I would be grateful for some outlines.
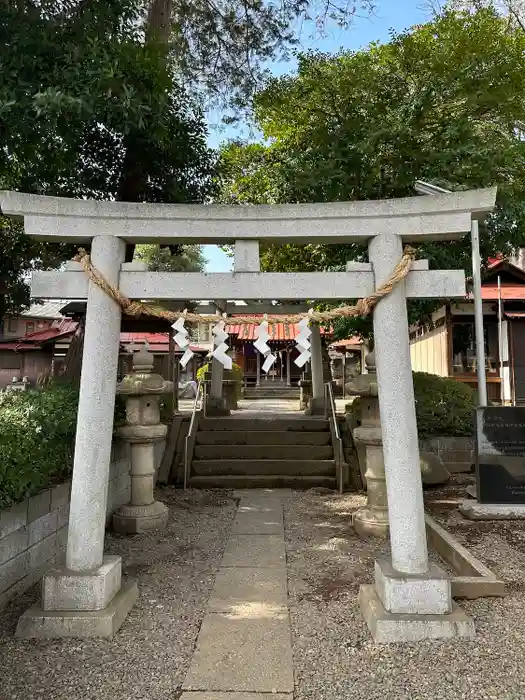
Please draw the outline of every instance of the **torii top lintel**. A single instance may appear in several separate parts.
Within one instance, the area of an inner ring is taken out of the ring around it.
[[[293,243],[341,243],[349,239],[353,242],[363,242],[377,235],[392,233],[401,235],[404,241],[457,239],[469,232],[472,219],[484,219],[494,208],[497,187],[427,197],[421,196],[383,200],[302,204],[226,206],[222,205],[152,204],[73,199],[43,196],[6,191],[0,191],[0,205],[3,215],[23,217],[26,234],[38,239],[67,241],[79,244],[88,243],[95,235],[115,235],[130,243],[207,243],[226,244],[238,239],[267,241],[278,244]]]

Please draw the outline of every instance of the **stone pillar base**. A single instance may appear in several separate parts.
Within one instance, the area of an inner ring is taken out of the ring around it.
[[[120,534],[139,534],[148,531],[165,529],[167,524],[169,513],[168,507],[163,503],[159,501],[154,502],[145,506],[125,505],[119,508],[113,515],[113,529]]]
[[[311,397],[309,400],[308,406],[305,413],[308,415],[323,415],[324,417],[325,411],[325,402],[324,398],[319,398]]]
[[[452,609],[451,584],[446,572],[434,563],[429,564],[429,570],[422,574],[408,574],[396,571],[388,559],[380,559],[375,561],[375,589],[383,606],[388,612],[396,614],[449,614]]]
[[[375,641],[382,643],[419,641],[425,639],[449,638],[458,636],[472,638],[475,634],[474,622],[453,601],[451,595],[451,584],[446,573],[435,564],[430,564],[428,571],[422,574],[407,574],[396,571],[388,560],[380,559],[375,562],[375,585],[361,586],[359,599],[362,613]]]
[[[37,604],[24,613],[19,620],[16,632],[16,637],[23,638],[51,638],[72,637],[85,638],[92,637],[111,638],[118,630],[137,599],[139,594],[137,583],[127,579],[105,609],[90,611],[55,611],[45,610]]]
[[[381,513],[365,507],[356,512],[353,517],[353,526],[358,536],[364,539],[371,537],[376,537],[386,539],[389,531],[388,512]]]
[[[480,503],[476,500],[464,500],[459,509],[463,516],[472,520],[506,520],[525,519],[525,504],[488,504]]]
[[[230,410],[226,408],[226,404],[223,397],[219,398],[211,397],[211,396],[207,398],[206,409],[206,416],[212,416],[217,417],[228,416],[231,414]]]
[[[50,571],[43,577],[42,586],[42,609],[46,611],[88,611],[101,610],[107,607],[120,589],[121,585],[121,557],[105,555],[103,559],[103,564],[99,568],[85,572],[78,572],[65,569],[55,569]]]
[[[374,585],[362,585],[360,589],[359,597],[360,609],[374,639],[377,643],[390,643],[413,642],[429,639],[441,639],[457,637],[471,638],[475,637],[475,629],[473,620],[458,606],[453,602],[451,612],[447,614],[397,614],[386,611],[379,598]]]

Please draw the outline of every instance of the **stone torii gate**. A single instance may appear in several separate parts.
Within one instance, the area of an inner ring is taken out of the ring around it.
[[[131,299],[150,300],[222,299],[237,300],[343,300],[366,297],[388,279],[402,255],[403,243],[458,239],[470,231],[472,218],[484,219],[495,204],[495,188],[437,196],[381,201],[243,207],[146,204],[72,200],[7,192],[0,193],[0,205],[4,214],[23,218],[27,234],[40,240],[91,243],[92,263],[110,283]],[[374,637],[385,642],[473,634],[472,622],[452,603],[448,576],[428,560],[408,332],[406,298],[462,298],[465,294],[464,271],[430,271],[425,261],[416,261],[405,280],[377,304],[373,315],[376,358],[391,541],[391,560],[376,561],[375,586],[361,588],[361,608]],[[65,299],[88,299],[66,560],[65,567],[44,577],[41,605],[25,613],[19,632],[27,636],[89,636],[105,634],[116,631],[137,596],[136,586],[121,586],[121,559],[103,556],[104,532],[121,314],[120,307],[85,275],[79,263],[69,263],[63,271],[33,273],[32,296]],[[235,273],[169,273],[145,271],[141,264],[124,262],[125,243],[236,243]],[[294,273],[260,273],[259,241],[277,244],[368,242],[369,263],[348,263],[346,272]]]

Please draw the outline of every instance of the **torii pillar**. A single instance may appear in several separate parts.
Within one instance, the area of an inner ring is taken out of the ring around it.
[[[108,474],[111,451],[120,337],[121,309],[100,287],[90,281],[88,286],[85,332],[75,446],[65,566],[50,571],[43,577],[41,603],[34,606],[21,616],[16,633],[18,637],[59,637],[64,636],[87,637],[113,637],[138,597],[138,585],[132,580],[121,583],[122,562],[119,556],[104,555],[105,526],[108,488]],[[109,283],[118,286],[121,267],[125,257],[125,242],[114,236],[96,236],[92,239],[91,254],[92,261]],[[68,269],[79,269],[79,264],[71,263]],[[137,265],[132,263],[127,266],[136,269]]]

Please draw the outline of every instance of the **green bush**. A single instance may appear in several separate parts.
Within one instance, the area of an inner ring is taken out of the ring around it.
[[[241,388],[244,376],[243,371],[241,367],[235,363],[232,363],[232,369],[228,371],[224,371],[228,373],[224,375],[225,380],[227,377],[228,379],[237,380],[238,384],[235,387],[235,394],[237,399],[241,399]],[[204,381],[206,373],[210,371],[208,363],[199,368],[197,372],[197,381]]]
[[[78,389],[62,382],[56,382],[41,390],[0,392],[0,511],[69,477],[72,470],[78,406]],[[114,427],[124,425],[126,421],[126,396],[116,395]],[[160,397],[161,422],[170,422],[173,412],[171,395]]]
[[[67,478],[71,471],[74,446],[78,400],[78,390],[66,385],[53,385],[42,391],[33,390],[24,392],[0,392],[0,510],[39,492],[46,488]]]
[[[421,436],[441,435],[446,436],[471,436],[474,430],[473,416],[476,403],[476,393],[469,386],[454,379],[421,372],[413,373],[418,429]]]
[[[230,371],[232,379],[242,382],[244,377],[242,368],[238,365],[236,363],[232,363],[232,368]],[[197,380],[202,382],[205,378],[205,374],[209,371],[211,371],[209,368],[209,364],[201,366],[197,372]]]
[[[414,372],[413,376],[418,432],[421,437],[440,436],[471,436],[474,429],[473,414],[476,403],[475,392],[467,385],[454,379],[421,372]],[[349,412],[359,421],[361,400],[359,396],[348,408]]]

